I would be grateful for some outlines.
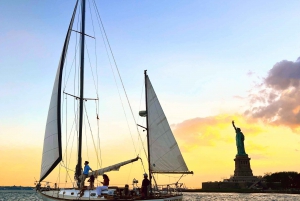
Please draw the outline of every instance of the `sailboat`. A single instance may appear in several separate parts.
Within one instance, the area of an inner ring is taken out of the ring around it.
[[[98,100],[98,97],[94,99],[84,97],[84,89],[85,51],[85,38],[90,36],[85,33],[85,20],[86,0],[81,0],[80,14],[81,22],[81,30],[75,30],[74,21],[80,0],[77,0],[75,6],[65,39],[53,87],[48,114],[45,132],[41,166],[40,178],[37,184],[37,191],[43,200],[51,201],[64,200],[144,200],[136,183],[130,191],[131,193],[129,197],[122,196],[122,188],[112,187],[107,190],[103,191],[101,195],[97,195],[95,188],[88,189],[84,188],[79,188],[82,172],[82,143],[84,114],[86,109],[85,102],[89,100]],[[140,116],[146,117],[147,127],[138,125],[147,131],[147,141],[148,153],[147,157],[149,170],[150,187],[148,193],[147,200],[160,201],[179,201],[183,199],[183,194],[172,187],[172,192],[168,191],[163,191],[155,181],[155,174],[193,174],[193,172],[189,171],[160,104],[147,74],[145,70],[144,74],[145,80],[146,111],[139,111]],[[55,188],[50,188],[48,181],[43,188],[42,184],[50,173],[59,165],[65,167],[66,161],[63,161],[62,132],[63,115],[62,111],[63,99],[65,95],[74,99],[78,104],[78,111],[75,115],[75,119],[77,127],[76,137],[78,138],[77,163],[74,172],[74,181],[71,187],[61,188],[55,184]],[[80,56],[78,81],[79,95],[67,93],[64,88],[63,75],[65,70],[66,60],[71,33],[80,34]],[[93,175],[100,176],[111,171],[118,171],[121,167],[138,161],[141,157],[137,156],[127,160],[105,167],[100,168],[89,173],[89,176]],[[179,186],[177,181],[174,186]]]

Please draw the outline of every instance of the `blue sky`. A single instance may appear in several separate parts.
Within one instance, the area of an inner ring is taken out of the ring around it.
[[[171,1],[97,1],[97,3],[114,53],[126,86],[133,100],[137,98],[141,87],[143,70],[147,69],[154,86],[162,98],[162,102],[170,100],[179,100],[178,105],[184,105],[185,114],[170,121],[174,123],[197,116],[205,116],[218,113],[220,107],[229,103],[234,95],[246,96],[253,82],[253,77],[246,76],[249,71],[263,77],[275,63],[285,59],[295,61],[299,55],[299,40],[298,13],[299,1],[293,1],[286,2],[278,1]],[[75,1],[3,1],[0,10],[1,27],[0,40],[0,69],[1,97],[4,104],[0,106],[2,113],[0,117],[4,125],[17,123],[17,125],[27,124],[37,117],[45,120],[47,107],[53,80],[66,31]],[[171,104],[164,108],[174,115]]]
[[[208,115],[215,110],[200,107],[212,102],[216,102],[218,108],[221,99],[228,99],[235,95],[245,95],[251,85],[252,81],[247,75],[249,71],[254,72],[260,76],[265,76],[270,68],[277,62],[284,59],[297,60],[299,48],[298,6],[300,2],[296,1],[283,2],[278,1],[162,1],[97,1],[97,3],[114,53],[127,89],[140,90],[143,70],[147,69],[154,85],[165,100],[178,99],[184,106],[186,101],[192,106],[198,105],[196,114],[193,107],[186,107],[191,117]],[[44,119],[47,108],[43,104],[49,100],[53,80],[66,31],[75,1],[3,1],[0,10],[1,27],[0,40],[1,47],[0,54],[0,68],[2,72],[0,76],[2,104],[1,109],[1,121],[8,123],[17,122],[21,124],[32,119],[37,115]],[[185,119],[176,118],[179,122]],[[188,119],[188,113],[184,117]]]

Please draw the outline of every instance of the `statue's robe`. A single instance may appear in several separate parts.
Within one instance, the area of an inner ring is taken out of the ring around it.
[[[236,131],[236,141],[237,151],[238,151],[237,155],[247,155],[245,151],[244,142],[244,136],[242,132],[240,131]]]

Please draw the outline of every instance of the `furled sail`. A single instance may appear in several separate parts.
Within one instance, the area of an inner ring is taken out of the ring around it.
[[[118,171],[120,168],[120,167],[134,162],[138,160],[139,158],[140,157],[136,157],[136,158],[125,161],[117,164],[113,165],[103,168],[100,169],[89,173],[88,175],[91,176],[92,174],[95,175],[102,175],[106,172],[114,171]]]
[[[148,75],[146,75],[147,97],[146,95],[147,101],[148,133],[149,137],[150,163],[150,169],[152,173],[181,173],[188,174],[193,172],[189,172],[186,164],[183,158],[177,143],[172,132],[166,117],[160,104],[155,92],[149,79]]]
[[[68,47],[70,37],[72,29],[77,7],[78,2],[77,0],[73,13],[65,40],[60,60],[58,67],[54,84],[51,97],[46,126],[44,140],[41,169],[40,180],[41,181],[53,170],[62,159],[61,140],[61,92],[62,78],[63,68]]]

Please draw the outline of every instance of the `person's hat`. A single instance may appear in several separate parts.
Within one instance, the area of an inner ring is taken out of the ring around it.
[[[89,164],[89,162],[87,161],[84,162],[87,164]]]
[[[148,177],[149,176],[145,173],[144,172],[144,177]]]

